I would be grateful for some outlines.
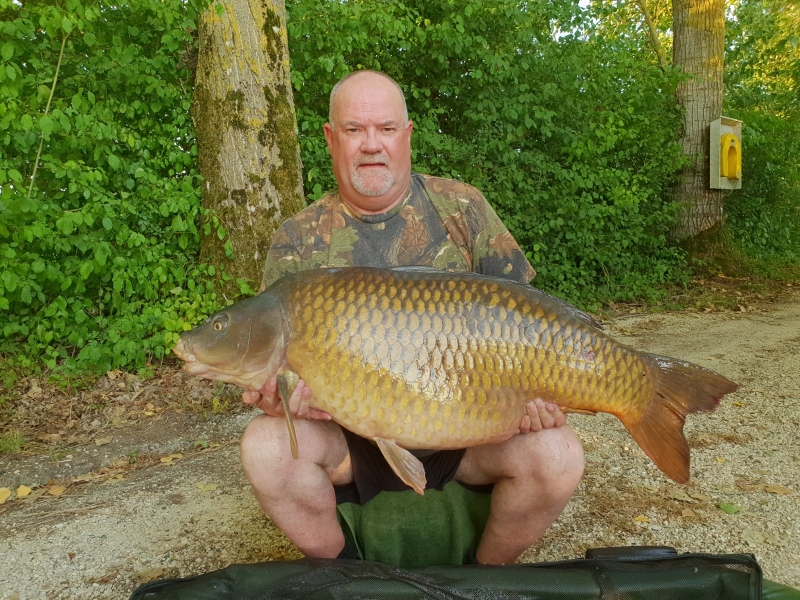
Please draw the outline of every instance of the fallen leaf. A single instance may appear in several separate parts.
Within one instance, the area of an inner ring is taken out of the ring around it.
[[[173,461],[182,459],[183,455],[179,453],[175,453],[168,456],[160,457],[160,461],[165,464],[171,464]]]
[[[765,533],[765,542],[782,547],[788,546],[788,542],[786,538],[777,535],[772,533]]]
[[[785,487],[777,485],[772,485],[768,484],[763,486],[763,490],[769,493],[785,495],[786,494],[791,494],[791,490]]]
[[[684,508],[681,514],[684,517],[691,517],[695,516],[696,513],[690,509],[688,508]]]
[[[669,496],[674,499],[684,502],[692,503],[696,501],[692,497],[681,489],[674,488],[669,491]]]
[[[726,459],[721,457],[716,457],[716,462],[717,462],[721,464],[726,462]]]
[[[716,506],[726,514],[735,514],[741,512],[741,507],[730,503],[724,502],[719,502]]]
[[[57,485],[53,485],[48,488],[47,493],[53,496],[58,497],[62,495],[67,489],[65,486]]]
[[[60,435],[62,434],[45,434],[38,436],[39,441],[50,442],[60,441],[62,436]]]
[[[741,402],[735,401],[731,403],[733,406],[740,407],[744,406]]]
[[[764,543],[765,539],[764,534],[759,531],[749,528],[747,528],[742,531],[742,539],[751,546],[756,546]]]
[[[22,498],[27,497],[31,492],[32,491],[30,487],[24,485],[20,485],[16,491],[17,497]]]
[[[689,492],[689,496],[697,500],[704,501],[711,501],[713,498],[710,496],[701,493],[695,492]]]
[[[96,446],[100,446],[110,444],[113,438],[111,437],[106,437],[104,438],[96,438],[95,440],[95,444]]]
[[[0,488],[0,505],[4,504],[6,501],[11,495],[12,491],[8,488],[2,487],[4,488]]]
[[[210,491],[214,491],[217,489],[217,485],[213,484],[201,483],[196,483],[195,486],[202,492]]]
[[[121,373],[122,372],[118,370],[114,370],[112,371],[108,371],[107,373],[107,377],[112,381],[116,379]]]
[[[643,523],[649,523],[650,519],[647,517],[643,515],[639,515],[633,519],[635,521]]]

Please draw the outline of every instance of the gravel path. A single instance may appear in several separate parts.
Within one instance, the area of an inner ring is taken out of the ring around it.
[[[747,308],[747,312],[691,313],[622,316],[607,325],[612,335],[640,349],[679,357],[713,368],[740,383],[741,390],[728,398],[715,413],[692,417],[685,429],[692,448],[692,483],[679,487],[662,476],[613,417],[570,415],[570,422],[585,442],[587,473],[564,514],[539,542],[522,556],[527,562],[580,557],[587,548],[608,545],[670,545],[683,552],[754,552],[770,580],[800,588],[800,468],[797,461],[800,439],[800,295],[796,292],[779,302]],[[11,497],[0,509],[0,600],[127,598],[136,585],[155,578],[196,574],[235,563],[298,558],[299,553],[259,510],[238,463],[236,439],[253,413],[241,412],[204,421],[163,416],[156,422],[114,432],[112,444],[79,449],[66,457],[45,456],[0,459],[0,486],[16,490],[21,483],[34,488],[26,498]],[[45,485],[49,479],[84,474],[58,497]],[[134,447],[140,455],[139,468],[129,469],[128,458]]]

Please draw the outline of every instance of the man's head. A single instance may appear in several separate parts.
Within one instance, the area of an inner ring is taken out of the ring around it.
[[[397,83],[386,75],[373,71],[359,71],[346,76],[331,91],[329,122],[324,125],[325,136],[332,159],[334,172],[342,198],[352,209],[365,214],[385,212],[402,200],[408,188],[411,170],[411,132],[414,125],[408,119],[404,97]]]

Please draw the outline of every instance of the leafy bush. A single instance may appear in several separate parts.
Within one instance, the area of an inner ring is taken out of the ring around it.
[[[796,102],[800,91],[800,47],[797,43],[797,30],[800,25],[800,5],[783,6],[762,0],[740,0],[736,6],[735,18],[730,25],[728,35],[731,40],[731,50],[726,57],[726,114],[743,120],[743,188],[729,195],[726,204],[729,228],[735,241],[745,254],[766,266],[770,264],[797,264],[800,260],[800,129],[800,105]]]
[[[44,3],[1,1],[0,6],[1,55],[0,74],[0,309],[0,351],[7,360],[26,368],[40,361],[50,368],[57,366],[103,369],[143,366],[149,357],[161,358],[187,324],[215,306],[215,294],[203,281],[204,271],[194,263],[198,250],[199,182],[190,116],[191,72],[183,49],[191,45],[197,10],[191,2],[147,0],[123,4],[67,2],[64,8]]]

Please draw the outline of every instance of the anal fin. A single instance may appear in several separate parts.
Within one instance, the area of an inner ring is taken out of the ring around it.
[[[421,462],[412,454],[407,450],[401,447],[393,440],[381,438],[374,438],[380,450],[395,474],[405,483],[420,495],[424,495],[424,491],[426,484],[426,478],[424,468]]]
[[[294,459],[299,459],[299,454],[297,438],[290,410],[289,400],[298,382],[299,378],[297,374],[290,370],[281,368],[276,375],[279,393],[281,397],[287,425],[290,441],[291,452]]]

